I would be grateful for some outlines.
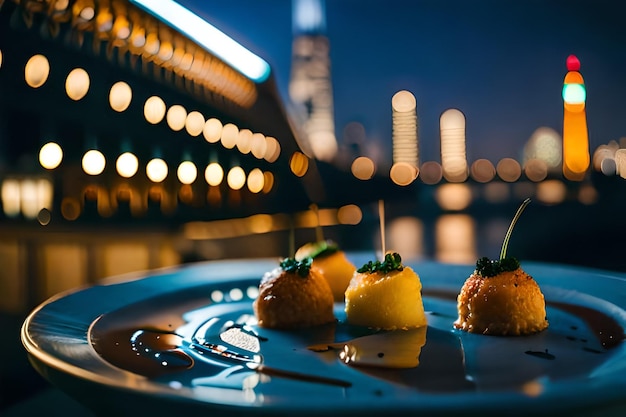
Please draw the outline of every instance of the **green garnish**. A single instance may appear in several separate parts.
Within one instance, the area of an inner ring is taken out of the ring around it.
[[[339,246],[335,242],[328,240],[322,240],[314,243],[310,243],[302,247],[296,254],[296,258],[298,259],[302,257],[310,257],[314,259],[318,257],[326,256],[339,251]]]
[[[500,260],[492,260],[487,257],[481,257],[476,263],[476,272],[483,277],[492,277],[504,272],[517,270],[520,266],[520,263],[516,258],[512,257],[505,258]]]
[[[520,267],[520,263],[515,257],[506,257],[506,253],[513,228],[525,208],[530,202],[530,198],[526,198],[518,209],[506,233],[502,246],[499,260],[491,260],[487,257],[479,258],[476,264],[476,273],[484,277],[492,277],[504,272],[514,271]]]
[[[395,270],[402,271],[404,267],[401,262],[401,256],[397,253],[387,253],[385,257],[383,262],[377,261],[370,261],[357,270],[357,272],[362,273],[368,272],[373,273],[378,272],[387,273],[391,272]]]
[[[280,267],[286,272],[290,273],[294,273],[302,277],[307,277],[309,273],[312,263],[312,259],[310,256],[299,261],[293,258],[287,258],[283,259],[280,263]]]

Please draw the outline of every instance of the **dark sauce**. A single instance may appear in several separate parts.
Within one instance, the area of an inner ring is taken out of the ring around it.
[[[94,347],[98,353],[115,366],[148,377],[154,377],[191,368],[194,364],[193,358],[181,349],[182,339],[181,337],[169,331],[163,331],[156,329],[122,329],[109,332],[103,337],[94,340]]]
[[[532,350],[525,351],[525,354],[548,360],[552,360],[556,359],[556,356],[548,352],[547,348],[545,351],[530,351]]]
[[[581,318],[590,328],[602,346],[606,349],[614,348],[624,340],[624,330],[620,324],[614,319],[599,311],[588,307],[566,303],[549,301],[547,304]]]

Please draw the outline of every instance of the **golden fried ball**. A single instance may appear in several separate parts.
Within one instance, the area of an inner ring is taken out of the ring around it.
[[[259,287],[259,295],[253,303],[253,309],[260,326],[269,328],[286,329],[304,328],[333,322],[335,319],[333,310],[334,304],[332,291],[322,274],[312,266],[305,278],[294,272],[286,272],[281,268],[277,268],[265,274]]]
[[[538,285],[534,279],[520,268],[513,271],[502,272],[494,277],[484,277],[474,272],[465,282],[457,298],[457,308],[459,316],[454,324],[456,328],[470,332],[492,335],[515,336],[532,334],[548,328],[544,297]]]

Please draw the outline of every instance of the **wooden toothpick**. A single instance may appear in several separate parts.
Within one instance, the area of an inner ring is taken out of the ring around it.
[[[385,217],[384,206],[384,202],[381,198],[378,203],[379,218],[380,226],[381,242],[382,258],[383,260],[386,252],[385,243]]]
[[[314,212],[316,219],[316,226],[315,230],[316,234],[316,242],[320,242],[324,240],[324,238],[320,220],[319,211],[318,205],[314,203],[310,205],[311,210]]]

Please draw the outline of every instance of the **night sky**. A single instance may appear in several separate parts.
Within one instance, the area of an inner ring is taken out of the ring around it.
[[[359,122],[365,127],[368,144],[383,147],[391,160],[391,96],[402,88],[411,91],[417,98],[421,161],[439,160],[439,115],[448,108],[459,108],[466,116],[466,136],[469,161],[485,157],[495,163],[503,157],[520,158],[522,147],[536,128],[547,125],[561,134],[563,108],[561,89],[566,70],[565,61],[571,53],[579,57],[587,89],[587,114],[591,149],[626,135],[626,6],[614,0],[531,0],[518,2],[495,0],[326,0],[326,33],[330,41],[337,137],[341,144],[344,127],[351,122]],[[185,5],[271,63],[281,93],[286,102],[290,69],[292,31],[290,0],[179,0]]]

